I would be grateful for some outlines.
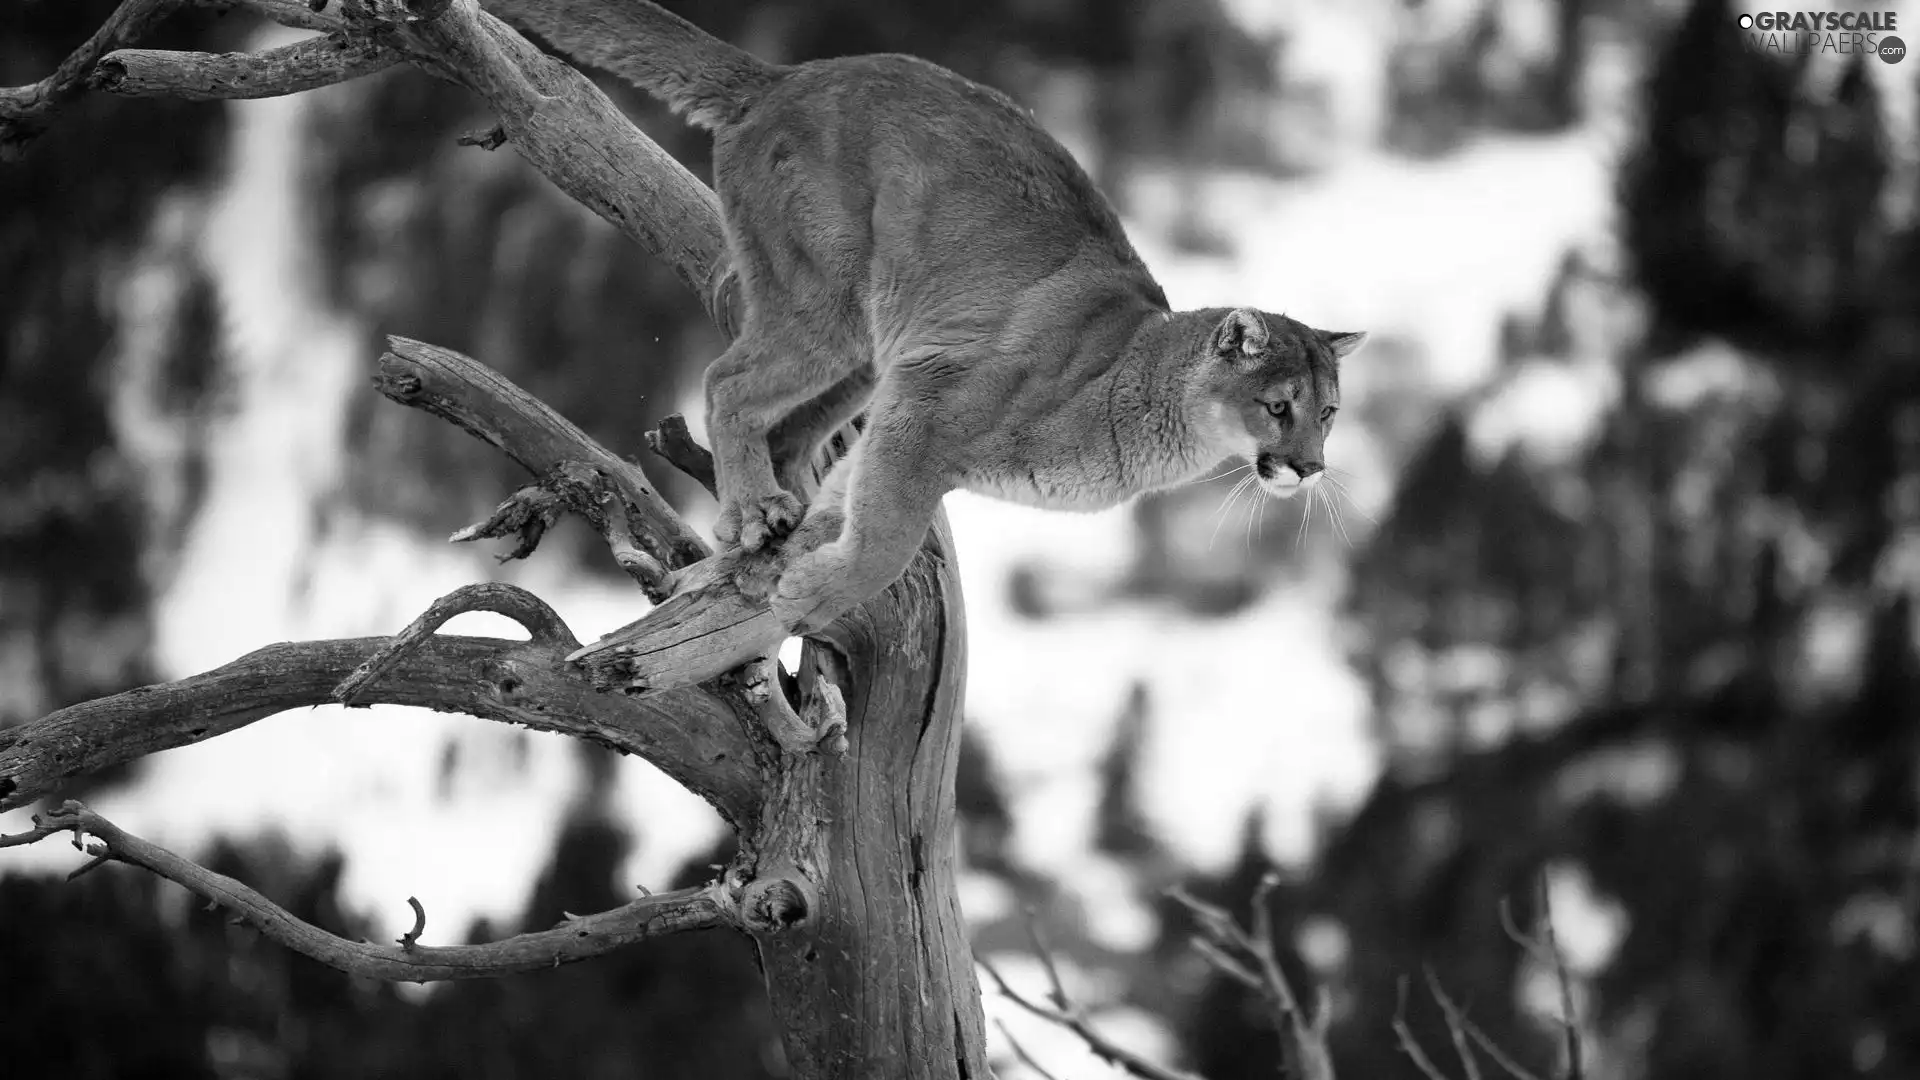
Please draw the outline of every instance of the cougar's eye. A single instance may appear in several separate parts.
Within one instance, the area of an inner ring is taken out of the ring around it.
[[[1285,419],[1291,414],[1292,406],[1290,401],[1283,400],[1279,401],[1266,403],[1266,410],[1277,419]]]
[[[1320,421],[1324,424],[1330,422],[1338,411],[1338,408],[1334,406],[1326,406],[1321,410],[1320,417]]]

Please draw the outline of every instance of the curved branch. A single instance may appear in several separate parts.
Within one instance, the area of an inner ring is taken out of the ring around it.
[[[421,643],[454,616],[471,611],[489,611],[513,618],[528,630],[533,642],[553,648],[570,650],[578,647],[578,642],[555,611],[531,592],[504,583],[483,583],[464,586],[434,602],[430,608],[368,660],[356,668],[333,690],[333,701],[351,707],[364,690],[419,647]]]
[[[46,130],[54,113],[87,90],[90,77],[98,61],[108,53],[148,36],[160,23],[191,0],[126,0],[81,47],[68,56],[51,75],[30,86],[0,89],[0,156],[15,157],[31,140]]]
[[[629,944],[677,932],[738,925],[733,903],[719,884],[645,896],[619,908],[566,921],[552,929],[477,945],[423,946],[416,939],[424,929],[424,910],[409,898],[416,914],[415,929],[394,946],[347,940],[299,919],[249,886],[201,866],[127,832],[78,803],[70,801],[54,812],[36,816],[34,831],[0,838],[0,847],[31,843],[63,830],[75,833],[76,846],[86,837],[98,842],[85,849],[95,858],[87,867],[114,860],[147,870],[231,912],[275,942],[348,974],[390,981],[424,982],[490,977],[541,970],[597,956]]]
[[[735,705],[698,690],[633,698],[595,692],[562,663],[563,650],[549,643],[433,634],[366,691],[367,702],[427,707],[573,736],[642,756],[716,807],[731,824],[752,820],[759,807],[760,778],[748,729]],[[332,703],[335,688],[361,665],[392,645],[392,638],[364,638],[275,644],[206,673],[70,706],[27,725],[0,732],[0,810],[13,809],[54,793],[65,780],[157,752],[203,741],[295,707]]]
[[[139,97],[160,96],[197,101],[251,99],[289,95],[369,75],[402,62],[404,58],[367,37],[335,32],[256,53],[217,54],[163,50],[121,49],[104,56],[92,72],[88,83],[94,88],[122,96]]]

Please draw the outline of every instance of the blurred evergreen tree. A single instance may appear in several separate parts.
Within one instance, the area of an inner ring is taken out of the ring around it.
[[[144,103],[144,110],[99,95],[82,101],[35,141],[25,159],[0,166],[0,380],[0,669],[9,673],[0,696],[0,727],[149,679],[146,568],[172,538],[154,534],[135,451],[121,445],[110,422],[110,389],[139,375],[114,362],[134,350],[120,322],[121,287],[140,267],[157,209],[211,173],[226,126],[220,108],[177,102]],[[43,77],[119,6],[114,0],[0,5],[0,85],[22,85]],[[204,275],[189,263],[164,310],[149,311],[142,357],[160,371],[151,379],[186,391],[205,382],[213,351],[211,300]],[[232,37],[217,18],[199,12],[169,20],[153,47],[217,50]],[[163,412],[180,402],[155,401]]]
[[[1459,419],[1440,424],[1356,570],[1350,609],[1370,642],[1363,654],[1389,744],[1405,748],[1356,814],[1335,825],[1275,916],[1297,931],[1310,918],[1337,920],[1350,937],[1333,1038],[1345,1075],[1418,1077],[1390,1040],[1397,981],[1431,965],[1482,1026],[1544,1076],[1553,1059],[1552,1025],[1526,1014],[1526,965],[1498,928],[1503,897],[1526,926],[1536,877],[1573,870],[1625,915],[1624,933],[1586,981],[1597,1050],[1631,1073],[1657,1078],[1907,1077],[1920,1072],[1919,961],[1920,739],[1912,544],[1920,526],[1920,333],[1916,333],[1920,231],[1887,191],[1886,137],[1873,83],[1860,63],[1804,63],[1746,52],[1725,2],[1694,2],[1659,52],[1646,87],[1644,132],[1621,172],[1622,239],[1652,322],[1645,340],[1616,343],[1623,393],[1582,459],[1548,466],[1511,455],[1476,464]],[[1271,1056],[1232,1054],[1261,1028],[1218,984],[1183,1028],[1196,1059],[1212,1053],[1212,1080],[1271,1074]],[[1446,1045],[1432,1004],[1414,992],[1409,1019],[1428,1045]],[[1253,885],[1245,868],[1209,887],[1229,907],[1245,903]]]

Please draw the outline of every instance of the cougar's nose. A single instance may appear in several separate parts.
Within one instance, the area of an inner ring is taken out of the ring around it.
[[[1288,464],[1300,478],[1302,486],[1309,487],[1318,482],[1325,468],[1324,463],[1320,462],[1311,462],[1289,461]]]

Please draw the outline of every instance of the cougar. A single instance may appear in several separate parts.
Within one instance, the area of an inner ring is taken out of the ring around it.
[[[576,57],[624,77],[713,135],[713,174],[745,309],[736,339],[704,374],[706,417],[721,508],[715,538],[753,552],[784,541],[793,552],[768,601],[791,632],[814,631],[889,586],[908,567],[946,493],[959,488],[1043,508],[1091,511],[1194,478],[1235,455],[1247,458],[1268,493],[1287,498],[1321,479],[1325,441],[1339,407],[1338,365],[1367,335],[1327,331],[1250,307],[1174,311],[1127,237],[1114,210],[1067,151],[1010,98],[932,63],[906,55],[869,55],[771,65],[645,0],[630,0],[620,28],[571,0],[512,4],[508,16],[539,31],[562,26],[593,31]],[[806,506],[777,480],[864,409],[864,429]]]

